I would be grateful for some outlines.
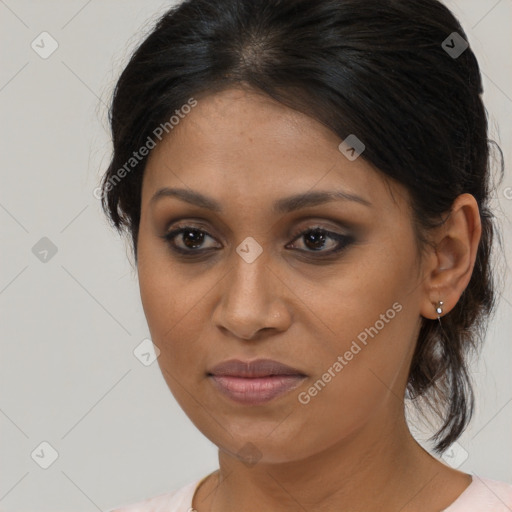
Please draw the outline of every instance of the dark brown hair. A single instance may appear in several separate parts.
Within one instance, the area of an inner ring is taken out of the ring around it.
[[[458,55],[448,50],[464,48],[467,37],[452,13],[438,0],[187,0],[164,14],[130,59],[117,83],[110,112],[114,155],[101,184],[103,208],[115,228],[129,232],[136,261],[142,181],[147,156],[128,169],[125,164],[155,135],[155,130],[191,99],[243,83],[321,122],[343,139],[354,133],[366,146],[362,156],[388,177],[405,186],[410,195],[420,250],[428,243],[428,230],[440,223],[458,195],[469,192],[476,198],[481,214],[482,234],[471,280],[455,307],[439,321],[424,318],[410,370],[407,393],[412,400],[425,399],[442,421],[434,437],[436,451],[441,452],[460,436],[472,416],[474,399],[467,368],[467,353],[482,342],[487,321],[493,309],[495,296],[490,257],[495,229],[489,202],[491,192],[487,117],[482,101],[482,83],[477,60],[469,46]]]

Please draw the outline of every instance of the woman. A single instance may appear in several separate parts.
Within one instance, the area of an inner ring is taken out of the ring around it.
[[[470,420],[473,401],[466,360],[468,350],[479,342],[495,301],[490,264],[494,225],[488,202],[490,197],[487,126],[479,68],[460,25],[446,7],[435,0],[188,0],[166,13],[132,57],[117,83],[111,113],[114,154],[102,184],[104,209],[115,227],[131,235],[144,309],[162,373],[176,400],[200,431],[219,447],[219,470],[183,488],[116,510],[127,511],[363,511],[367,512],[504,511],[512,508],[512,486],[455,470],[426,452],[411,435],[405,417],[404,397],[439,414],[434,450],[440,454],[457,440]]]

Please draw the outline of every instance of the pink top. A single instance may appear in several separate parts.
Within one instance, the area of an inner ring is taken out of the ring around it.
[[[441,512],[512,512],[512,484],[473,475],[473,481],[455,501]],[[122,506],[108,512],[194,512],[192,501],[195,491],[201,482],[206,479],[208,475],[201,479],[192,482],[177,490],[126,506]]]

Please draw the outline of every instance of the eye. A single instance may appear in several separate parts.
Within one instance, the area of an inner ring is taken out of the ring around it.
[[[353,241],[353,237],[348,235],[344,235],[330,231],[318,226],[310,227],[295,234],[294,242],[296,240],[303,239],[306,250],[300,249],[301,252],[319,252],[323,255],[327,255],[335,253],[342,250]],[[330,248],[327,250],[321,250],[325,248],[326,244],[329,239],[331,240]]]
[[[182,227],[178,227],[164,235],[163,237],[170,246],[172,250],[182,254],[186,254],[190,255],[195,252],[198,253],[208,250],[215,249],[215,247],[202,247],[206,239],[209,238],[214,239],[207,232],[199,228],[191,226],[184,226]]]
[[[179,226],[162,236],[173,252],[191,257],[198,256],[206,252],[222,248],[214,243],[205,247],[205,242],[208,238],[212,240],[215,239],[203,229],[189,225]],[[302,238],[304,242],[305,249],[297,249],[303,253],[320,253],[320,256],[327,256],[340,251],[355,240],[352,236],[333,232],[319,226],[313,226],[294,234],[293,242]],[[292,242],[292,248],[296,248]],[[328,249],[323,251],[327,245]],[[331,240],[330,244],[326,243]]]

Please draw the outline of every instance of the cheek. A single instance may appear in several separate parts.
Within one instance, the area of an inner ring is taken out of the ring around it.
[[[377,415],[392,416],[400,413],[399,403],[403,398],[403,392],[414,345],[414,327],[417,319],[415,309],[407,306],[400,298],[392,305],[383,300],[383,308],[367,302],[367,319],[346,319],[344,326],[340,320],[340,330],[346,333],[330,346],[330,350],[317,353],[316,359],[322,359],[321,364],[315,364],[317,370],[304,386],[297,391],[296,404],[297,411],[289,417],[296,423],[287,426],[291,441],[299,444],[304,452],[324,449],[355,432]],[[381,311],[387,321],[379,319]]]
[[[165,361],[166,367],[194,368],[200,355],[198,351],[197,342],[200,338],[201,325],[205,318],[201,312],[206,291],[200,292],[204,288],[196,286],[194,291],[190,290],[178,277],[175,273],[168,272],[164,275],[151,271],[139,276],[141,298],[144,311],[153,342],[159,348],[161,353],[159,360]]]
[[[157,266],[148,265],[145,271],[139,273],[140,292],[144,310],[152,341],[160,351],[157,361],[164,379],[173,396],[190,419],[202,430],[205,426],[201,424],[201,410],[196,411],[197,404],[201,403],[200,391],[196,388],[199,375],[197,368],[204,368],[204,349],[197,346],[201,336],[202,319],[199,318],[201,306],[201,293],[192,293],[176,272],[172,272],[168,269],[164,272],[156,271]],[[196,418],[199,414],[199,425]],[[203,418],[203,422],[209,419]]]
[[[310,309],[314,314],[309,313],[314,330],[310,333],[311,340],[316,338],[316,359],[324,364],[335,356],[347,354],[347,358],[361,360],[375,353],[377,359],[385,361],[392,357],[391,349],[395,353],[405,353],[410,342],[408,334],[414,329],[415,321],[414,312],[406,320],[405,309],[407,304],[414,303],[415,272],[416,272],[414,247],[405,241],[398,249],[384,244],[374,244],[375,251],[369,246],[359,253],[357,258],[352,259],[340,267],[339,272],[327,282],[317,284],[314,293],[310,293],[307,300]],[[354,344],[361,346],[360,351]]]
[[[187,316],[194,316],[194,307],[199,301],[204,292],[196,286],[191,286],[185,272],[181,272],[184,266],[174,263],[166,247],[165,242],[152,233],[151,228],[140,229],[138,245],[138,277],[142,304],[149,328],[154,337],[153,342],[165,346],[167,338],[172,337],[174,331],[186,325]]]
[[[197,286],[193,287],[189,286],[185,276],[178,271],[176,265],[172,265],[169,256],[166,257],[158,247],[152,247],[141,232],[139,243],[138,266],[138,277],[142,304],[152,341],[160,349],[159,363],[170,371],[175,371],[173,366],[188,362],[187,355],[194,354],[193,350],[184,350],[187,345],[189,349],[194,349],[190,345],[198,337],[194,335],[194,330],[198,328],[199,323],[193,319],[197,316],[197,309],[200,305],[201,297],[204,293]]]
[[[328,350],[317,356],[322,358],[322,362],[315,365],[317,369],[310,380],[301,390],[297,400],[311,410],[316,409],[315,415],[332,407],[331,415],[336,418],[337,427],[355,425],[385,400],[391,393],[401,395],[402,376],[406,374],[413,344],[413,337],[409,332],[414,326],[415,317],[413,311],[397,301],[374,318],[358,325],[356,321],[342,327],[347,334],[331,345]]]
[[[300,400],[312,423],[321,424],[315,419],[326,415],[331,418],[335,428],[331,433],[336,436],[336,431],[347,433],[359,425],[389,399],[394,400],[393,395],[402,396],[414,345],[418,313],[414,303],[415,271],[415,250],[411,240],[410,246],[403,242],[399,250],[388,247],[388,253],[370,251],[351,265],[329,287],[329,293],[324,294],[319,291],[313,302],[329,332],[316,346],[314,359],[310,362],[315,369],[313,378],[301,389],[303,393]]]

